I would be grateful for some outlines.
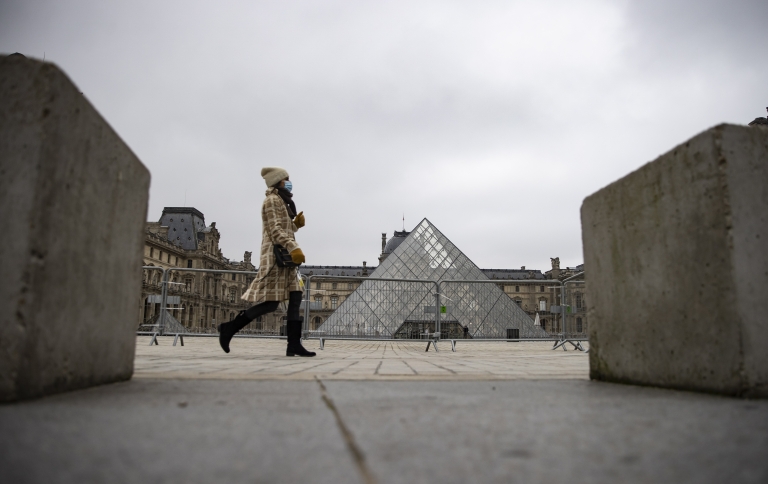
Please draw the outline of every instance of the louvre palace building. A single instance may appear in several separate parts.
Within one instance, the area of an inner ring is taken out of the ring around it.
[[[455,277],[490,280],[494,284],[486,284],[483,296],[490,289],[500,294],[492,305],[497,308],[507,305],[507,313],[496,315],[507,319],[515,317],[531,331],[557,332],[560,320],[548,310],[554,304],[560,304],[560,288],[555,282],[583,271],[583,266],[561,269],[557,258],[552,258],[552,267],[546,271],[522,267],[518,269],[479,269],[426,219],[413,231],[395,231],[391,237],[381,233],[381,250],[376,267],[363,262],[361,266],[334,266],[302,265],[299,272],[309,278],[310,318],[309,329],[327,334],[404,337],[402,328],[419,325],[425,316],[405,313],[419,313],[430,308],[427,299],[413,303],[399,299],[386,300],[394,291],[391,285],[374,284],[368,277],[413,278],[417,271],[421,279],[440,280]],[[215,332],[216,325],[234,318],[239,311],[250,305],[239,298],[253,280],[258,269],[252,262],[252,252],[244,252],[242,262],[225,258],[219,247],[221,235],[214,222],[206,226],[204,214],[195,208],[165,207],[158,222],[146,222],[143,279],[138,326],[156,324],[160,312],[161,272],[146,267],[170,269],[165,327],[170,331]],[[388,328],[375,326],[366,321],[364,313],[353,309],[362,305],[359,301],[379,300],[393,307],[419,306],[419,310],[392,315],[396,325]],[[257,319],[244,329],[245,334],[279,335],[284,321],[286,308],[284,303],[277,311]],[[472,320],[451,299],[468,298],[467,292],[446,297],[444,326],[454,325],[458,331],[471,324],[462,322]],[[568,301],[575,313],[573,331],[586,334],[586,293],[582,284]],[[244,271],[251,274],[214,273],[204,270]],[[461,269],[449,278],[448,267]],[[345,276],[351,279],[333,279],[326,276]],[[536,329],[530,324],[537,315]],[[417,255],[428,257],[422,263]],[[435,274],[443,266],[446,272]],[[410,242],[415,236],[421,242]]]

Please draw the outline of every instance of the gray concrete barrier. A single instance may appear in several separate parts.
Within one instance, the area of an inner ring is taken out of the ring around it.
[[[0,247],[1,282],[0,289],[0,401],[16,400],[131,378],[133,370],[137,302],[140,298],[143,236],[151,174],[62,71],[54,65],[14,55],[0,57],[0,199],[5,237]]]
[[[581,210],[590,328],[590,375],[594,379],[745,396],[768,397],[768,353],[764,348],[768,336],[768,129],[729,125],[719,125],[702,133],[585,199]]]

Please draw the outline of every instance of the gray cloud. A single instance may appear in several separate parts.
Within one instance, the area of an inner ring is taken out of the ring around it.
[[[483,2],[220,2],[28,2],[0,4],[0,50],[47,58],[61,66],[153,172],[149,219],[158,219],[164,206],[193,205],[223,231],[222,247],[226,256],[238,260],[245,250],[258,250],[260,239],[259,210],[265,186],[257,174],[263,165],[282,165],[291,172],[298,206],[306,212],[308,225],[298,236],[312,264],[375,263],[381,232],[399,229],[404,212],[408,229],[426,216],[481,267],[548,267],[549,257],[560,256],[565,266],[581,263],[579,208],[584,197],[714,124],[725,121],[744,123],[759,115],[767,104],[761,30],[768,16],[762,2]]]

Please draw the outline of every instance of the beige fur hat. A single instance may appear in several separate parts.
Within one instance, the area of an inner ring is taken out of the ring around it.
[[[261,171],[261,175],[264,179],[268,187],[272,187],[278,183],[282,180],[289,177],[288,172],[284,168],[278,167],[264,167]]]

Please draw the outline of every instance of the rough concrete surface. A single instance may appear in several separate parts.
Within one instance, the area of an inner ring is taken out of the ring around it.
[[[600,483],[763,483],[768,481],[768,401],[752,401],[692,393],[581,380],[428,381],[134,380],[0,407],[0,469],[4,482],[25,483],[245,483],[327,482],[332,483],[535,483],[581,482]]]
[[[140,297],[142,249],[150,176],[148,171],[70,80],[54,65],[17,56],[0,57],[0,202],[5,232],[11,235],[0,247],[0,264],[3,269],[0,298],[0,401],[26,398],[130,378],[133,369],[136,304]]]
[[[590,362],[591,378],[737,395],[768,396],[768,356],[761,346],[768,336],[768,261],[765,248],[768,235],[768,130],[723,124],[704,132],[585,199],[581,210],[590,328]]]

